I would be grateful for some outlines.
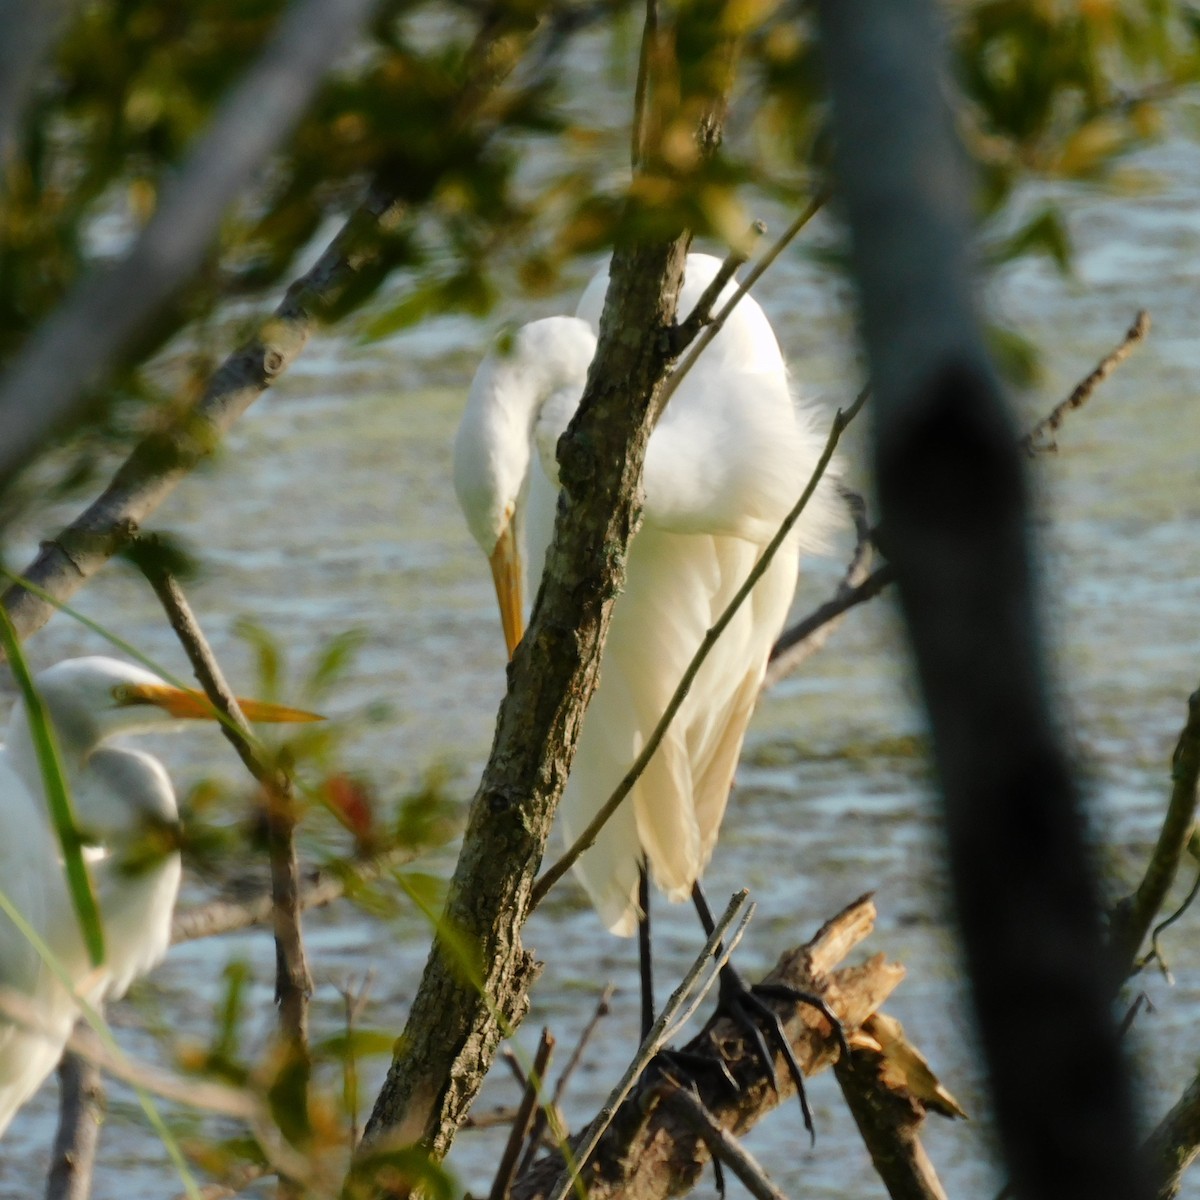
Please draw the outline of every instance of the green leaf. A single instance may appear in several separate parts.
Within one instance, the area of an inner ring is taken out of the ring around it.
[[[234,634],[249,645],[257,657],[258,693],[263,700],[274,701],[280,693],[280,681],[283,670],[283,654],[278,643],[269,632],[250,620],[243,618],[234,625]]]
[[[345,1059],[349,1057],[380,1056],[393,1054],[396,1046],[396,1035],[382,1030],[356,1029],[350,1031],[344,1031],[314,1043],[313,1047],[314,1055],[325,1058]]]
[[[324,694],[345,675],[353,665],[356,656],[369,637],[367,631],[362,629],[351,629],[336,635],[324,645],[317,660],[310,671],[303,690],[306,697],[316,699]]]
[[[68,888],[91,963],[98,967],[105,959],[104,936],[98,907],[83,857],[83,845],[56,739],[46,708],[35,686],[16,634],[6,610],[0,607],[0,639],[25,705],[47,802],[62,852]]]

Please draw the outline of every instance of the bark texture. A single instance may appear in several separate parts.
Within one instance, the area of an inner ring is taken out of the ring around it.
[[[611,269],[612,282],[596,354],[580,408],[559,448],[560,474],[564,498],[530,626],[509,667],[509,688],[500,710],[492,752],[474,801],[443,917],[397,1054],[366,1129],[363,1146],[370,1152],[420,1141],[433,1158],[443,1157],[490,1067],[498,1042],[523,1019],[536,966],[520,939],[551,821],[571,763],[586,703],[595,685],[600,654],[614,600],[621,587],[626,555],[640,512],[640,479],[655,397],[670,363],[671,330],[688,241],[682,237],[665,245],[616,252]]]

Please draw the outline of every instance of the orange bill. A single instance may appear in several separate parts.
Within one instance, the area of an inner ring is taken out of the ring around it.
[[[164,684],[124,684],[116,689],[116,698],[121,705],[152,704],[178,719],[218,719],[212,704],[202,692],[178,688]],[[238,704],[248,721],[270,723],[303,723],[325,720],[320,715],[291,707],[249,699],[238,698]]]
[[[501,535],[489,559],[495,586],[508,655],[511,659],[524,634],[524,612],[522,578],[522,565],[511,522]]]

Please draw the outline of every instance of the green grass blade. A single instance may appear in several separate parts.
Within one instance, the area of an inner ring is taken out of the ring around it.
[[[98,907],[83,857],[83,848],[67,782],[56,740],[45,706],[36,688],[7,612],[0,606],[0,638],[25,705],[47,802],[63,856],[67,885],[92,966],[99,966],[105,958],[104,936]]]

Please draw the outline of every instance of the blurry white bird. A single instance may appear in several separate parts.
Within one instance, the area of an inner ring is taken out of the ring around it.
[[[707,630],[720,615],[807,484],[823,445],[807,414],[795,406],[779,345],[762,309],[747,295],[678,388],[650,439],[646,457],[644,520],[630,547],[625,590],[614,609],[598,686],[586,715],[572,772],[560,805],[560,829],[570,845],[614,789],[652,731]],[[820,547],[833,521],[833,488],[822,485],[803,517],[703,666],[672,726],[631,794],[576,865],[577,873],[608,928],[622,936],[634,933],[639,917],[639,870],[644,860],[657,886],[673,900],[687,899],[712,854],[742,743],[773,642],[780,631],[793,596],[801,546]],[[454,483],[471,531],[491,561],[509,654],[524,631],[523,580],[538,581],[553,526],[557,487],[556,445],[581,398],[607,284],[604,271],[589,284],[575,318],[559,317],[532,322],[487,356],[475,376],[455,444]],[[678,308],[686,316],[721,265],[715,257],[691,254]]]
[[[106,955],[100,967],[91,965],[65,879],[60,848],[46,801],[35,743],[23,701],[14,704],[0,758],[0,887],[61,963],[79,996],[94,1006],[124,993],[135,977],[150,970],[166,953],[181,870],[177,836],[179,817],[172,785],[160,761],[144,752],[105,744],[110,737],[171,726],[185,719],[214,719],[213,710],[201,693],[169,687],[141,668],[105,656],[66,660],[36,675],[35,684],[52,723],[80,830],[88,844],[89,871],[100,911]],[[0,1133],[56,1065],[80,1010],[76,1000],[8,917],[0,913]],[[247,719],[261,721],[319,720],[315,715],[277,705],[241,701]]]

